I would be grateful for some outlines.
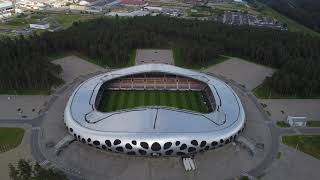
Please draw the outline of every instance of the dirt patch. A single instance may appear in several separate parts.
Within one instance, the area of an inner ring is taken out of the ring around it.
[[[60,75],[63,80],[67,83],[71,82],[72,81],[78,77],[82,75],[85,75],[99,71],[104,71],[105,69],[101,67],[91,63],[76,56],[68,56],[63,58],[52,61],[54,64],[58,64],[62,66],[63,71]]]
[[[249,62],[238,58],[233,58],[233,57],[223,62],[208,68],[205,71],[213,73],[217,75],[220,75],[228,79],[230,79],[238,83],[239,84],[244,85],[248,90],[252,90],[263,82],[263,81],[267,76],[271,76],[275,71],[274,69],[264,66]]]
[[[154,63],[170,64],[173,65],[174,63],[173,54],[172,50],[168,50],[150,49],[138,49],[136,53],[136,64]]]

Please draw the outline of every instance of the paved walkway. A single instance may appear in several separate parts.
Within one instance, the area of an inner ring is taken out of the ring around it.
[[[12,124],[10,120],[9,123],[5,123],[2,121],[0,121],[0,126],[3,127],[17,127],[25,129],[25,133],[21,143],[18,147],[2,153],[0,153],[0,179],[3,180],[9,180],[9,170],[8,166],[10,162],[12,164],[15,166],[20,159],[30,160],[31,162],[34,161],[32,156],[31,153],[31,147],[29,143],[30,141],[31,130],[31,126],[26,124]]]
[[[232,57],[227,60],[223,62],[216,65],[212,66],[205,70],[206,72],[210,72],[220,76],[222,76],[230,81],[238,83],[246,87],[249,91],[253,89],[262,83],[266,77],[267,76],[272,76],[272,75],[275,71],[275,70],[269,67],[257,64],[237,58],[233,57]]]
[[[256,106],[259,110],[263,114],[268,127],[271,134],[271,146],[262,162],[258,164],[252,169],[248,171],[248,174],[257,177],[265,173],[266,169],[270,166],[275,159],[279,150],[280,136],[286,134],[292,134],[297,133],[291,129],[280,129],[275,127],[274,124],[265,113],[262,107],[257,99],[252,95],[250,91],[248,91],[239,85],[235,85],[238,90],[242,91],[243,94],[248,96]],[[39,144],[39,139],[41,136],[41,124],[44,120],[47,112],[45,111],[37,118],[30,120],[22,120],[24,119],[16,120],[0,120],[0,123],[6,123],[14,125],[17,124],[27,124],[31,126],[31,133],[30,137],[31,153],[35,160],[43,165],[50,164],[43,152]],[[69,84],[59,90],[53,95],[51,96],[52,100],[47,105],[46,109],[50,109],[55,100],[56,101],[58,97],[64,94],[64,92],[78,83],[87,78],[88,77],[82,77]],[[320,134],[320,128],[300,128],[297,130],[304,134]],[[69,170],[62,167],[58,167],[64,170],[68,175],[74,179],[77,179],[79,176],[76,171]]]

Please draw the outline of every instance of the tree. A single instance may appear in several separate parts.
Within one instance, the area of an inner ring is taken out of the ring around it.
[[[46,169],[42,167],[37,163],[33,165],[29,162],[23,159],[19,159],[17,167],[14,167],[10,162],[9,167],[9,173],[10,179],[15,180],[67,180],[67,177],[62,172],[56,171],[52,169]]]

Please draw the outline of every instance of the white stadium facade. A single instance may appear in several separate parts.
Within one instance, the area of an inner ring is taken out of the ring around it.
[[[221,147],[235,140],[243,130],[245,125],[245,113],[239,98],[233,90],[225,83],[213,77],[206,74],[170,65],[162,64],[143,64],[110,72],[96,76],[87,80],[78,86],[71,96],[65,109],[64,116],[64,120],[68,130],[78,141],[103,150],[131,155],[148,156],[187,156],[213,149]],[[137,90],[141,90],[184,91],[188,90],[197,91],[205,91],[210,103],[211,111],[208,113],[202,113],[189,110],[158,106],[138,107],[110,112],[101,112],[98,108],[103,93],[106,89]]]

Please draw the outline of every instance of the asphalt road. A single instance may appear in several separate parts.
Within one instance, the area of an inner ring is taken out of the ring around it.
[[[270,166],[273,161],[277,156],[278,150],[279,150],[280,138],[283,135],[290,135],[297,134],[298,131],[301,134],[320,134],[320,128],[295,128],[297,129],[289,128],[277,128],[272,122],[266,114],[263,108],[256,97],[250,92],[245,89],[241,86],[236,84],[232,84],[241,90],[241,92],[249,96],[251,100],[255,103],[261,113],[264,114],[264,118],[271,135],[272,142],[271,143],[271,147],[264,160],[258,165],[247,173],[252,176],[257,177],[263,174],[265,169]],[[43,112],[40,116],[33,119],[0,119],[0,123],[15,124],[28,124],[32,126],[31,139],[30,137],[31,151],[32,155],[37,162],[41,163],[47,160],[41,151],[39,142],[40,134],[40,127],[41,123],[45,120],[45,113],[47,112]],[[53,95],[47,104],[47,111],[60,94],[61,95],[68,87],[64,87],[57,91],[57,94]],[[72,179],[79,179],[77,175],[74,175],[67,171],[65,173]],[[230,81],[223,78],[224,77],[218,77],[223,80],[230,83]],[[217,76],[210,73],[207,73],[216,77]],[[72,85],[72,83],[67,85],[68,86]]]

